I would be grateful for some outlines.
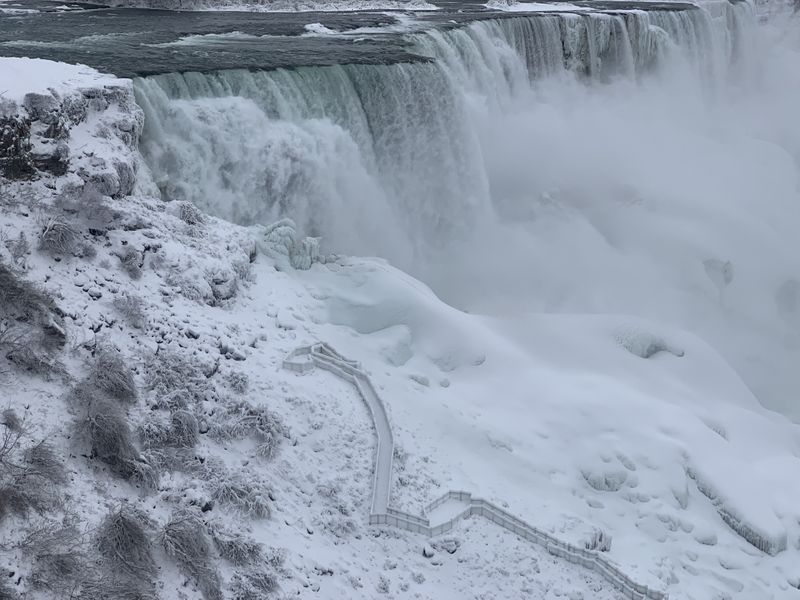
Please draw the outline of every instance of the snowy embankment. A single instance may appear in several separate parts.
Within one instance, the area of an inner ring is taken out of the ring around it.
[[[607,558],[637,582],[669,592],[671,598],[790,598],[797,593],[800,528],[800,437],[797,426],[764,409],[714,350],[691,334],[627,316],[540,315],[495,319],[461,313],[443,303],[422,283],[376,259],[319,256],[314,240],[297,240],[290,225],[244,228],[204,215],[188,202],[162,203],[136,153],[141,120],[129,82],[102,77],[89,70],[35,61],[0,61],[3,82],[13,68],[39,80],[31,97],[20,83],[0,104],[2,300],[0,433],[17,444],[0,460],[1,595],[36,593],[44,599],[78,589],[85,598],[120,597],[202,598],[291,596],[335,598],[415,597],[428,598],[618,598],[621,594],[602,579],[477,518],[430,542],[415,534],[369,525],[375,441],[370,417],[351,385],[319,370],[300,377],[280,368],[286,355],[297,347],[323,340],[361,364],[386,405],[395,439],[390,505],[413,515],[449,489],[467,489],[564,542],[592,548],[611,538]],[[47,452],[32,451],[44,439]]]

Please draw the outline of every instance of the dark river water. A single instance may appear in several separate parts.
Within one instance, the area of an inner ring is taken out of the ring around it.
[[[126,77],[190,71],[205,72],[238,68],[263,70],[281,67],[314,66],[337,64],[379,64],[425,60],[412,52],[403,32],[435,27],[450,28],[474,20],[493,18],[513,18],[522,14],[492,11],[475,2],[438,1],[439,11],[410,12],[396,11],[262,13],[240,12],[181,12],[157,10],[111,8],[89,4],[43,0],[12,0],[0,3],[0,55],[35,57],[89,65],[103,71]],[[610,12],[632,7],[634,3],[580,1],[572,3]],[[688,5],[635,2],[636,9],[685,10]],[[306,25],[319,24],[342,35],[309,35]]]

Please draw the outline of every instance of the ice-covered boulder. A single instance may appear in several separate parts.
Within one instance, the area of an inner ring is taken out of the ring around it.
[[[309,270],[314,262],[325,262],[320,253],[319,238],[309,237],[298,239],[296,224],[290,219],[283,219],[265,228],[264,239],[267,253],[285,257],[292,268],[299,270]]]

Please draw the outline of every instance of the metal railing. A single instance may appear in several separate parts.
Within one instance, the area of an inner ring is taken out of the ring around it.
[[[391,526],[430,537],[451,531],[461,520],[475,516],[480,516],[526,540],[543,547],[550,553],[595,572],[622,591],[626,598],[634,600],[667,600],[668,594],[634,581],[609,559],[597,551],[579,547],[560,540],[548,533],[531,525],[488,500],[479,498],[466,491],[449,491],[426,506],[422,516],[414,515],[389,506],[394,446],[392,433],[386,408],[368,376],[362,371],[358,362],[346,359],[324,342],[298,348],[288,355],[283,363],[284,368],[300,373],[310,372],[316,366],[324,369],[352,384],[368,408],[372,419],[377,439],[369,524]],[[445,522],[432,526],[427,515],[450,500],[464,503],[465,508]]]

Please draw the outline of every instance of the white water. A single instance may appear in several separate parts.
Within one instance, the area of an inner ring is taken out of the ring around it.
[[[701,11],[537,16],[475,23],[465,28],[413,36],[418,51],[434,59],[430,64],[313,68],[265,73],[230,72],[214,75],[171,75],[137,81],[137,94],[148,118],[142,150],[166,198],[188,198],[210,212],[243,223],[270,222],[284,215],[293,217],[307,233],[323,235],[327,249],[358,254],[379,254],[423,278],[449,302],[471,310],[628,313],[650,317],[692,330],[715,345],[766,405],[800,417],[793,393],[800,388],[800,283],[798,184],[800,75],[797,47],[771,30],[757,31],[748,6],[716,2]],[[726,286],[718,272],[730,260],[734,279]]]

